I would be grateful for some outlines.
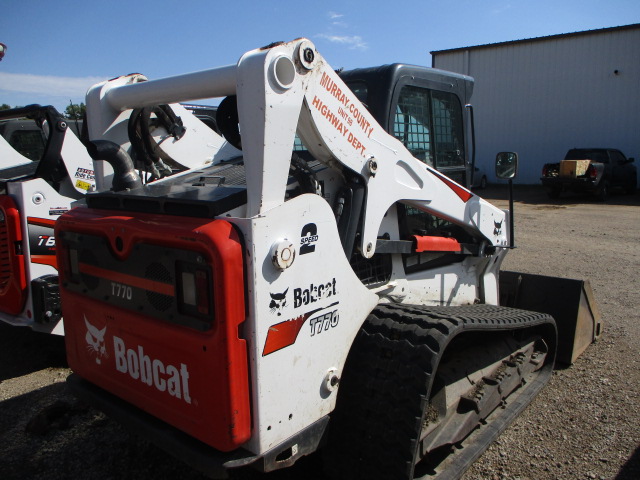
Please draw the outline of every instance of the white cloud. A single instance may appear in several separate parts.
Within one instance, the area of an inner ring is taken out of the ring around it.
[[[368,46],[361,36],[343,34],[344,32],[353,30],[347,30],[350,28],[343,14],[334,11],[330,11],[326,14],[331,21],[325,33],[316,35],[332,43],[343,45],[352,50],[366,50]]]
[[[0,91],[45,95],[51,97],[83,97],[89,88],[93,85],[107,79],[100,77],[62,77],[27,74],[6,73],[0,72]]]
[[[366,50],[368,47],[367,43],[363,41],[362,37],[355,35],[350,36],[348,35],[319,34],[318,36],[327,40],[333,43],[336,43],[348,46],[348,48],[353,49],[362,50]]]

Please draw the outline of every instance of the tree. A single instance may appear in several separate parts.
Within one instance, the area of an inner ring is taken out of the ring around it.
[[[0,111],[5,110],[11,109],[11,106],[7,104],[1,104],[0,107]]]
[[[82,119],[84,115],[86,110],[86,106],[84,103],[76,104],[70,103],[65,110],[65,115],[68,119],[72,119],[77,120]]]

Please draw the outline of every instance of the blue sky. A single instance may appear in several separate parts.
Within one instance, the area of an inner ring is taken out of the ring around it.
[[[257,1],[155,0],[112,0],[99,2],[94,0],[0,0],[0,41],[8,46],[5,58],[0,63],[0,103],[18,106],[34,103],[52,104],[62,111],[69,102],[81,103],[87,89],[98,81],[138,71],[153,79],[235,63],[244,52],[277,41],[287,41],[303,36],[309,38],[333,67],[347,69],[396,62],[431,65],[430,51],[469,46],[640,23],[640,0],[472,0],[444,1],[428,0],[378,1],[327,0],[313,2],[283,0]]]

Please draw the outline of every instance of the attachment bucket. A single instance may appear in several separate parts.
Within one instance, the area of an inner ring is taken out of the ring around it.
[[[500,305],[550,314],[556,321],[558,332],[557,362],[570,365],[578,358],[589,345],[601,336],[603,328],[601,317],[591,286],[588,280],[569,279],[509,271],[500,271]]]

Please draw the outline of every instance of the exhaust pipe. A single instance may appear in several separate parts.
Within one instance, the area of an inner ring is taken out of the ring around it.
[[[114,175],[112,183],[112,191],[119,191],[136,188],[142,186],[141,180],[134,167],[133,161],[126,151],[119,145],[113,142],[106,140],[90,141],[87,147],[90,155],[93,160],[103,160],[108,162],[112,167],[114,171]]]

